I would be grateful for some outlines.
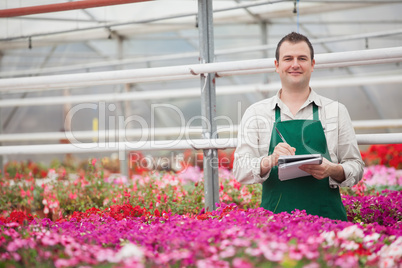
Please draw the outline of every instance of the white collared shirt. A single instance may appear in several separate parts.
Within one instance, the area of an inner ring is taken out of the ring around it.
[[[332,162],[341,164],[344,170],[345,176],[345,181],[339,183],[331,178],[329,178],[330,187],[350,187],[358,183],[362,178],[364,166],[357,143],[353,126],[348,112],[345,106],[336,101],[323,97],[311,90],[307,100],[301,107],[294,117],[289,108],[280,100],[280,91],[273,97],[258,102],[250,106],[243,115],[238,134],[238,144],[235,153],[235,157],[233,171],[236,179],[243,184],[254,184],[263,182],[269,177],[270,171],[262,177],[260,175],[260,163],[263,158],[268,155],[272,129],[275,122],[275,108],[277,104],[281,111],[281,121],[297,119],[313,119],[313,102],[318,106],[319,118],[322,124],[326,138],[329,152]]]

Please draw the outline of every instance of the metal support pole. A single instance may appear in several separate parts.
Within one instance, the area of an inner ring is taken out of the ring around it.
[[[4,169],[3,155],[0,155],[0,176],[3,177],[4,177],[5,172]],[[3,134],[3,122],[2,117],[4,109],[1,109],[0,107],[0,135]],[[2,142],[0,142],[0,147],[2,147]],[[2,99],[2,97],[0,94],[0,99]],[[1,53],[0,56],[1,58]]]
[[[261,45],[268,45],[268,40],[267,27],[267,23],[266,21],[262,21],[260,24],[261,38]],[[263,83],[265,84],[269,83],[268,75],[269,74],[265,72],[263,75]],[[268,58],[268,49],[264,50],[262,50],[262,58]]]
[[[128,153],[125,149],[124,152],[120,152],[125,155],[123,159],[119,159],[120,163],[120,173],[128,178],[129,177],[128,162]],[[117,53],[117,57],[120,61],[123,57],[123,48],[124,40],[122,36],[117,35],[118,49]],[[124,120],[124,121],[130,116],[129,113],[129,103],[125,102],[122,102],[121,105],[122,113]],[[123,84],[125,85],[121,85],[120,89],[121,89],[119,93],[126,90],[128,84]],[[125,128],[129,126],[124,126],[124,130]],[[119,70],[122,67],[118,67]],[[124,140],[127,137],[123,137]]]
[[[201,75],[201,108],[203,132],[203,139],[213,139],[217,138],[217,129],[215,120],[216,110],[215,76],[215,73],[205,73]],[[198,0],[198,22],[199,32],[200,64],[214,62],[214,50],[213,27],[213,15],[212,0]],[[219,203],[219,188],[218,165],[217,149],[207,149],[203,151],[204,182],[205,206],[206,211],[211,211],[216,209],[216,203]]]
[[[3,155],[0,155],[0,176],[3,177],[4,177],[5,172],[4,169],[4,160]],[[1,109],[0,107],[0,135],[3,134],[3,122],[2,118],[4,109]],[[1,50],[0,53],[0,64],[3,57],[3,54]],[[0,102],[3,97],[3,94],[0,94]],[[3,145],[1,141],[0,143],[0,147],[4,146]]]

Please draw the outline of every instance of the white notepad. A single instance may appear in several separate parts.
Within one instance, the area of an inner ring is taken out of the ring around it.
[[[281,181],[293,179],[297,178],[312,175],[298,168],[304,164],[322,164],[322,155],[318,154],[305,154],[307,155],[279,156],[278,163],[278,176]]]

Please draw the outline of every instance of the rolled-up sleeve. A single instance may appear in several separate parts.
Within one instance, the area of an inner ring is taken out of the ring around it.
[[[262,144],[260,144],[260,138],[261,131],[268,131],[268,127],[269,123],[266,119],[261,120],[261,116],[256,113],[254,107],[249,107],[245,112],[242,119],[238,133],[238,138],[237,140],[238,144],[235,153],[233,172],[237,181],[243,184],[252,184],[261,183],[267,179],[269,175],[269,172],[262,177],[260,175],[260,166],[262,159],[268,154],[269,141]]]
[[[342,183],[340,183],[330,178],[330,183],[331,187],[350,187],[355,185],[362,179],[364,168],[364,163],[362,160],[360,152],[358,146],[355,133],[350,116],[345,106],[339,103],[338,116],[338,146],[337,151],[338,163],[342,165],[343,169],[344,169],[345,179]]]

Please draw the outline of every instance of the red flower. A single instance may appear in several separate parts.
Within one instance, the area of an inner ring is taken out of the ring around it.
[[[154,215],[157,217],[160,217],[160,213],[158,209],[155,209]]]
[[[30,214],[25,214],[24,212],[20,211],[12,211],[9,216],[10,217],[4,218],[0,218],[0,221],[7,223],[15,222],[21,225],[25,220],[29,222],[33,220],[33,216]]]

